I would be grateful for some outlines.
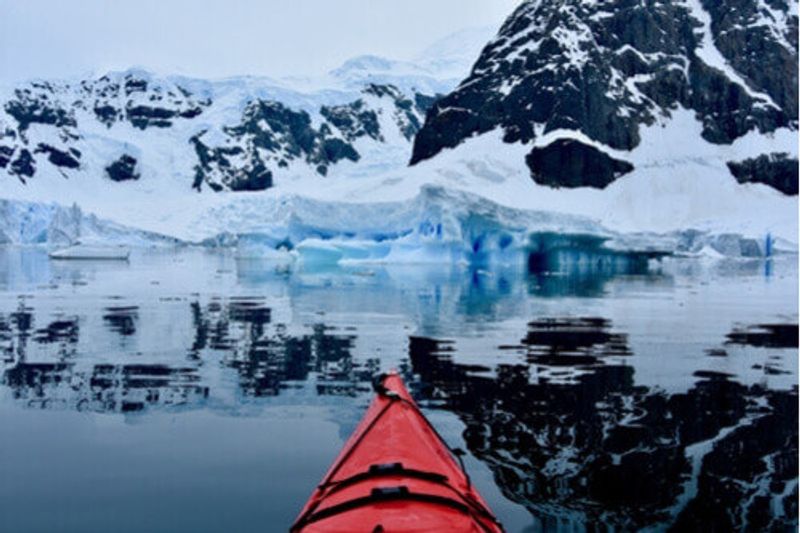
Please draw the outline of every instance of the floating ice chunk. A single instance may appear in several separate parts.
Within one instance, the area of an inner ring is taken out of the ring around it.
[[[391,251],[391,244],[387,241],[365,240],[350,240],[344,239],[326,240],[314,238],[304,239],[294,250],[302,262],[306,264],[325,265],[343,264],[364,262],[369,263],[376,263],[385,262]]]
[[[288,239],[278,239],[269,235],[261,234],[246,234],[240,235],[233,239],[233,243],[227,242],[227,239],[218,240],[223,246],[235,243],[235,257],[238,259],[255,259],[271,261],[290,264],[295,260],[295,256],[292,252],[293,247],[292,242]]]
[[[49,253],[50,258],[54,259],[73,260],[128,260],[131,251],[126,247],[122,246],[103,246],[78,244],[65,248],[55,250]]]
[[[297,246],[296,251],[303,263],[308,263],[316,265],[336,265],[343,258],[344,254],[335,243],[319,239],[306,239]]]
[[[698,251],[696,255],[699,257],[713,259],[719,259],[725,257],[725,256],[711,246],[710,245],[706,245]]]

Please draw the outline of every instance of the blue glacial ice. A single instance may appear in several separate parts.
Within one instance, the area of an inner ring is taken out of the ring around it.
[[[795,244],[776,239],[686,229],[665,234],[613,232],[594,219],[549,211],[524,210],[503,206],[478,195],[428,185],[410,199],[391,202],[354,203],[321,200],[295,195],[273,196],[245,195],[206,209],[194,224],[208,237],[198,241],[188,241],[127,226],[83,212],[80,207],[7,200],[0,201],[0,244],[62,246],[76,243],[140,247],[182,245],[194,245],[232,250],[241,259],[255,258],[292,264],[322,266],[376,263],[406,263],[467,264],[479,267],[516,266],[534,271],[549,271],[578,268],[592,270],[636,271],[665,255],[697,255],[711,257],[756,257],[797,251]]]
[[[553,212],[516,209],[497,204],[477,195],[427,185],[412,199],[394,202],[354,203],[324,201],[294,196],[268,201],[261,199],[237,203],[237,212],[233,216],[228,207],[210,215],[229,228],[240,228],[240,232],[211,240],[237,247],[237,256],[279,259],[317,266],[374,263],[457,263],[489,267],[503,265],[527,266],[530,270],[572,268],[640,271],[651,261],[667,255],[702,255],[748,257],[764,257],[767,242],[739,235],[688,230],[666,234],[627,234],[610,231],[599,222],[589,218]],[[795,251],[790,242],[777,247],[785,251]]]

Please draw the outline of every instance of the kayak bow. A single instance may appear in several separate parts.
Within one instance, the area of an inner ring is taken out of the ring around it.
[[[377,394],[360,423],[304,507],[292,528],[291,532],[425,532],[438,531],[499,533],[504,530],[471,483],[469,477],[455,460],[455,456],[416,405],[396,373],[381,376],[375,386]]]

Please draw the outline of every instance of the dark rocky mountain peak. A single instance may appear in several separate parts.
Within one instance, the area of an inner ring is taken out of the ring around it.
[[[797,131],[798,28],[797,7],[784,0],[692,0],[669,2],[650,0],[527,0],[517,8],[483,50],[469,75],[455,90],[434,104],[415,140],[411,164],[430,158],[444,149],[455,147],[469,137],[501,128],[504,142],[532,145],[527,161],[533,180],[546,185],[603,187],[634,167],[629,162],[614,160],[601,146],[574,141],[538,146],[536,140],[551,132],[578,132],[612,151],[634,151],[640,145],[642,128],[666,121],[680,108],[690,110],[702,126],[702,142],[729,145],[749,132],[770,133],[782,128]],[[759,175],[743,172],[750,180],[774,185],[769,176],[786,173],[769,168],[772,160],[785,167],[785,160],[771,157],[752,167]],[[546,162],[567,158],[571,161],[567,168]],[[555,138],[575,138],[568,134]]]

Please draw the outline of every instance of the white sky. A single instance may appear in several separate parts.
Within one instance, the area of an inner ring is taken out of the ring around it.
[[[400,59],[408,58],[438,39],[463,28],[490,25],[499,26],[520,1],[514,0],[0,0],[0,79],[7,81],[33,77],[55,78],[117,70],[138,66],[162,73],[174,73],[211,78],[239,74],[278,76],[297,74],[320,74],[334,68],[350,57],[367,53]]]

